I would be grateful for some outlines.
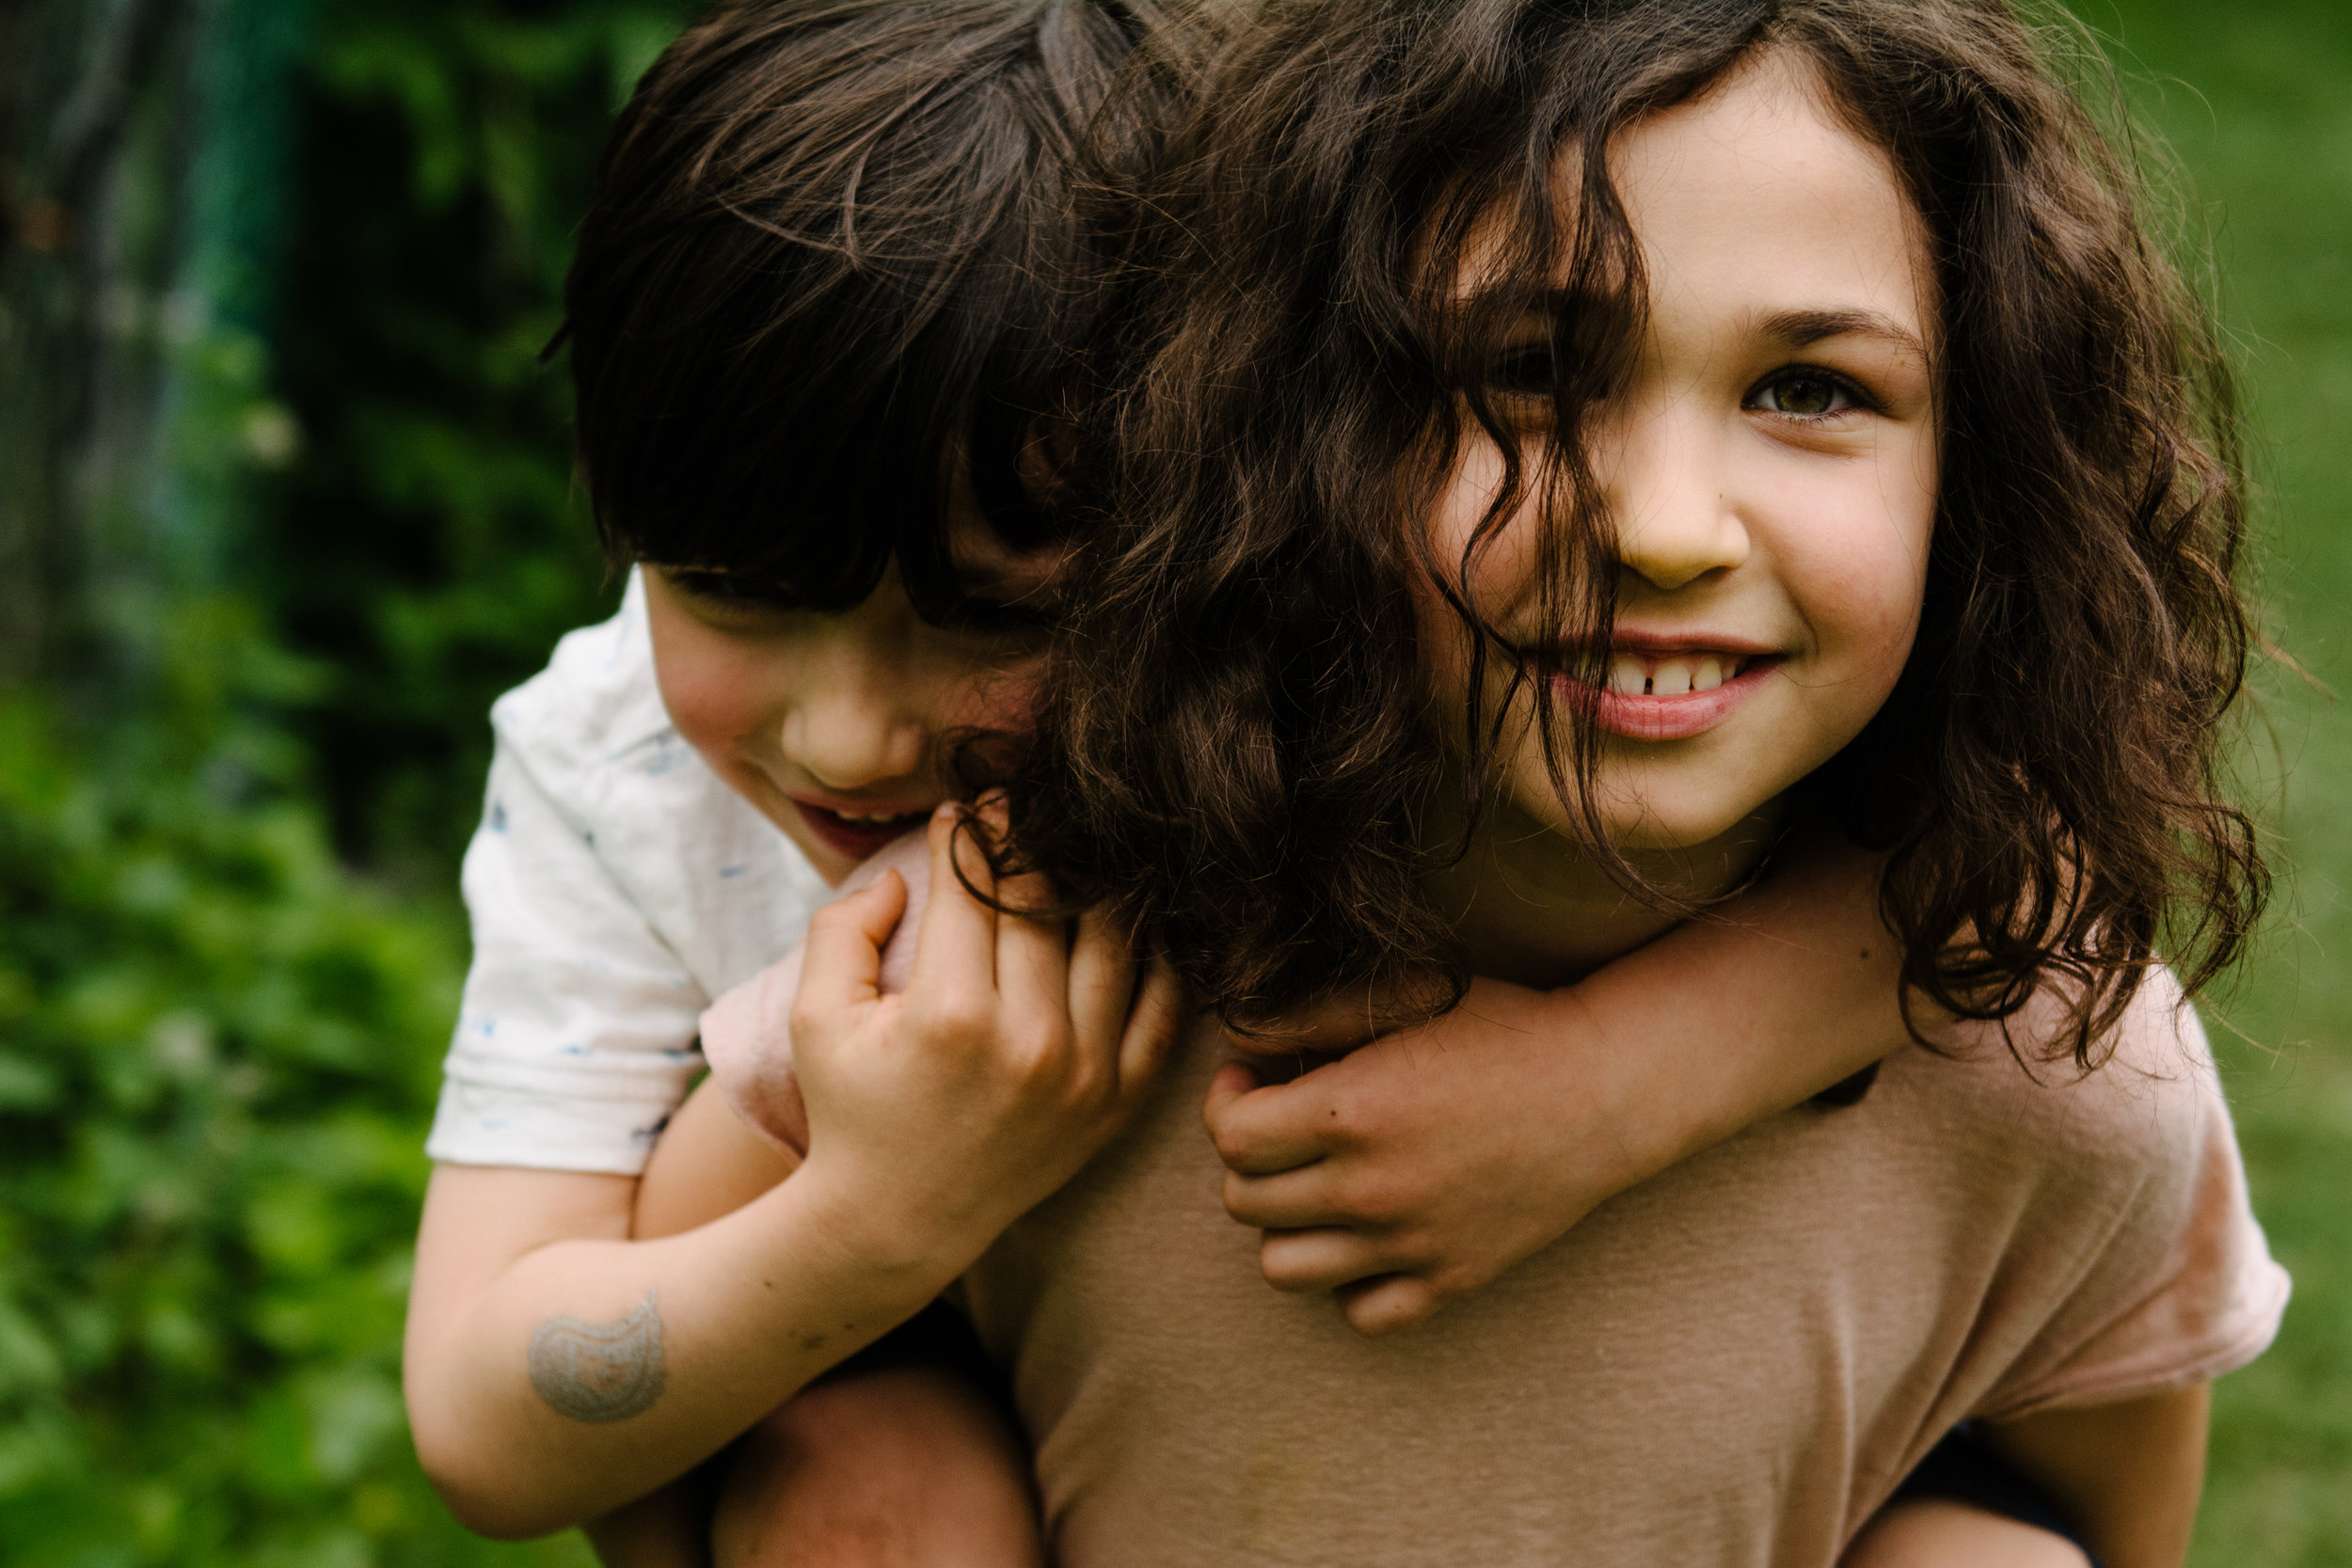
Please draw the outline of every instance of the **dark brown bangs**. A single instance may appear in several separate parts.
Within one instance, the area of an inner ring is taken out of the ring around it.
[[[644,77],[612,135],[567,288],[565,334],[577,392],[579,454],[612,557],[719,570],[771,597],[834,611],[861,602],[895,557],[919,609],[949,615],[961,598],[940,525],[948,452],[967,451],[981,505],[1008,544],[1046,544],[1059,524],[1029,504],[1015,469],[1030,421],[1049,405],[1084,303],[1073,283],[1067,177],[1091,119],[1135,40],[1159,23],[1152,0],[755,0],[719,8],[673,44]]]

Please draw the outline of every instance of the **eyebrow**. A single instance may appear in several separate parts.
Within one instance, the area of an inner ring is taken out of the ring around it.
[[[1890,314],[1863,308],[1782,310],[1761,317],[1758,330],[1799,350],[1837,336],[1863,336],[1890,342],[1924,360],[1929,357],[1922,337]],[[1461,302],[1468,310],[1516,313],[1525,318],[1560,321],[1593,306],[1589,299],[1560,290],[1522,290],[1504,285],[1478,290]]]
[[[1772,313],[1758,324],[1761,331],[1800,349],[1832,338],[1846,336],[1863,336],[1888,341],[1924,360],[1928,357],[1926,347],[1919,336],[1891,316],[1879,311],[1858,309],[1792,310]]]

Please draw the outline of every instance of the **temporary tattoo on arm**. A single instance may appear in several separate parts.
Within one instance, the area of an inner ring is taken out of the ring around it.
[[[628,1418],[653,1406],[664,1389],[665,1374],[657,1293],[650,1291],[635,1310],[615,1321],[597,1324],[568,1316],[550,1317],[536,1329],[529,1345],[528,1363],[532,1385],[545,1402],[559,1413],[583,1422],[603,1423]]]

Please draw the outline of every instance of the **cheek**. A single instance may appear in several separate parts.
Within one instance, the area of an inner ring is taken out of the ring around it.
[[[1909,653],[1922,607],[1933,507],[1931,492],[1906,478],[1899,486],[1872,487],[1851,498],[1851,504],[1831,515],[1843,515],[1841,524],[1819,530],[1802,554],[1800,593],[1825,657],[1850,667],[1846,673],[1883,695],[1892,685]]]
[[[775,660],[761,657],[736,641],[691,626],[658,633],[655,640],[657,679],[664,705],[680,735],[700,752],[715,757],[733,751],[742,739],[766,730],[769,711],[773,705],[770,671]]]

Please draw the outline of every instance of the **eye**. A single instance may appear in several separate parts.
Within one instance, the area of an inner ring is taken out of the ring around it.
[[[974,596],[962,598],[950,608],[940,623],[943,629],[983,641],[1022,647],[1043,640],[1055,622],[1055,607],[1047,595],[1040,594],[1010,602]]]
[[[1553,346],[1549,341],[1520,344],[1502,351],[1490,363],[1485,380],[1489,390],[1512,398],[1550,398],[1558,386],[1557,363]]]
[[[787,587],[727,572],[681,568],[658,568],[671,587],[704,612],[739,619],[772,615],[803,608],[802,600]]]
[[[1792,367],[1773,373],[1749,393],[1749,405],[1798,419],[1824,420],[1859,409],[1873,409],[1876,404],[1843,376],[1813,367]]]

